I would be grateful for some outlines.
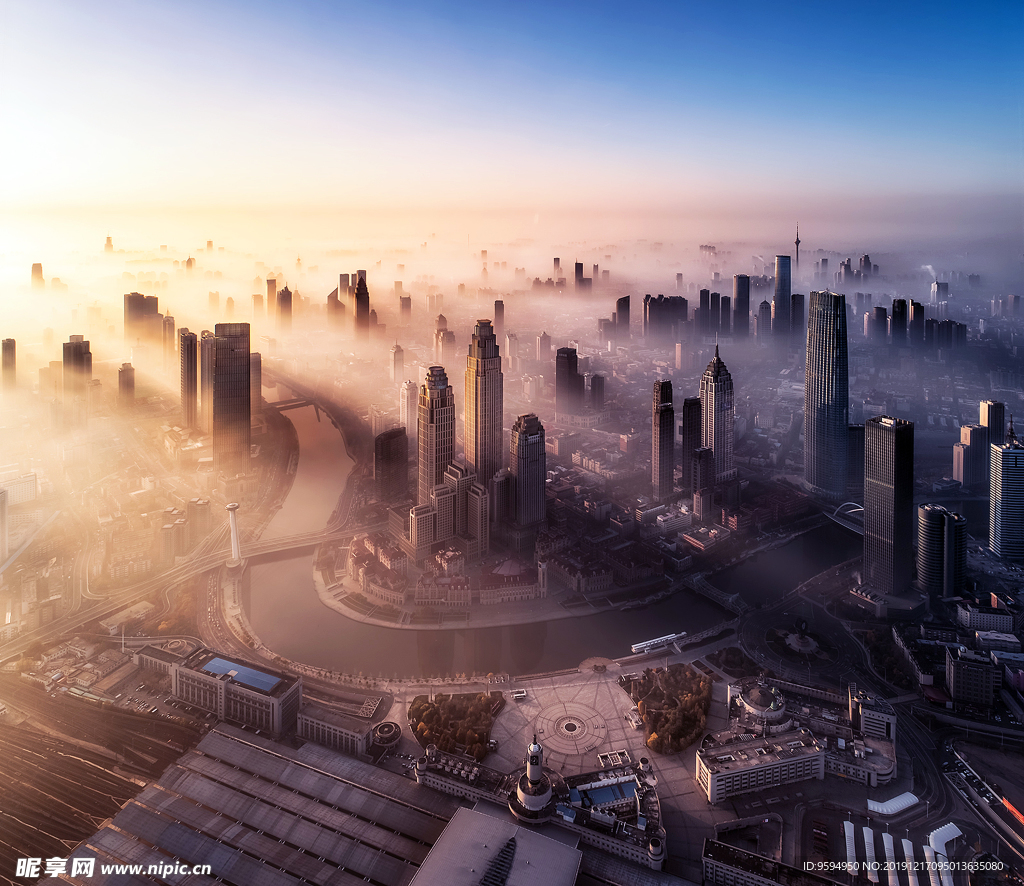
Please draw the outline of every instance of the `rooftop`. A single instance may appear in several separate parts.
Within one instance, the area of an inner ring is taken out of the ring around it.
[[[251,665],[217,653],[207,648],[203,648],[196,651],[182,663],[188,669],[230,681],[251,690],[278,698],[293,687],[297,679],[281,672],[256,669]]]

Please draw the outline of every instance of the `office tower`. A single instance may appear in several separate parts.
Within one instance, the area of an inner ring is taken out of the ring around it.
[[[405,428],[392,428],[376,436],[374,443],[374,477],[376,498],[381,502],[392,502],[404,498],[408,493],[408,437]]]
[[[500,343],[503,339],[505,334],[504,329],[504,304],[502,300],[494,300],[494,318],[493,327],[495,339]]]
[[[885,306],[875,306],[870,314],[865,314],[865,319],[866,327],[865,332],[867,337],[876,345],[884,345],[887,343],[888,331],[888,314]]]
[[[5,392],[13,391],[16,387],[16,339],[9,338],[2,341],[2,387]]]
[[[1000,558],[1016,561],[1024,560],[1024,447],[1015,435],[1011,416],[1009,428],[1004,443],[998,444],[993,442],[990,447],[990,468],[989,549]]]
[[[918,587],[933,600],[958,595],[964,590],[966,579],[966,520],[962,515],[950,511],[941,505],[926,503],[918,507],[918,536],[917,567]]]
[[[519,350],[518,336],[513,332],[508,332],[505,336],[504,345],[505,365],[509,368],[510,372],[518,372],[521,368],[521,362]]]
[[[583,377],[578,372],[578,358],[576,348],[559,348],[556,353],[556,367],[555,371],[556,393],[556,415],[565,416],[581,414],[583,402]]]
[[[401,384],[399,402],[400,425],[405,428],[415,455],[416,448],[418,425],[418,399],[419,391],[415,381],[407,380]]]
[[[750,279],[748,275],[735,275],[733,279],[733,335],[742,338],[749,336],[749,309]]]
[[[953,446],[953,477],[966,489],[976,488],[987,489],[989,480],[988,472],[989,454],[988,429],[982,425],[968,423],[960,426],[960,441]]]
[[[896,347],[905,347],[908,339],[908,304],[906,299],[894,299],[892,303],[891,328],[891,332],[892,344]]]
[[[703,445],[703,431],[701,407],[701,399],[697,397],[690,397],[683,400],[679,424],[680,463],[682,478],[682,486],[685,491],[690,493],[694,492],[694,452]]]
[[[581,290],[583,287],[583,277],[584,275],[582,262],[575,262],[574,270],[575,286],[576,290]]]
[[[806,483],[830,500],[843,501],[847,488],[849,401],[848,351],[845,296],[828,291],[811,292],[808,316],[806,351],[804,431],[804,468]]]
[[[917,347],[923,345],[925,321],[924,306],[915,301],[911,301],[910,304],[908,328],[908,339],[911,346]]]
[[[211,433],[213,424],[213,387],[216,335],[208,330],[203,330],[199,339],[199,359],[200,429],[205,435]]]
[[[864,489],[865,445],[864,447],[865,429],[864,424],[851,425],[847,428],[848,448],[847,471],[847,497],[855,500],[862,500]]]
[[[949,282],[944,282],[934,281],[930,289],[931,304],[940,304],[948,301],[949,293]]]
[[[987,429],[986,449],[992,445],[1002,445],[1005,441],[1006,426],[1005,413],[1005,404],[999,401],[985,400],[979,403],[979,423]]]
[[[225,323],[215,325],[213,351],[212,430],[214,467],[216,471],[230,475],[248,472],[250,453],[251,396],[250,373],[250,328],[248,323]]]
[[[795,266],[799,267],[799,249],[801,241],[799,237],[799,228],[797,224],[796,231],[796,237],[794,242],[795,248]]]
[[[401,381],[404,375],[404,352],[400,345],[396,343],[390,350],[389,377],[392,383],[397,383]]]
[[[252,352],[250,355],[250,407],[251,415],[259,415],[263,413],[262,383],[262,360],[260,352]]]
[[[620,343],[628,342],[630,339],[630,296],[626,295],[617,299],[614,317],[616,341]]]
[[[709,447],[700,447],[693,452],[693,517],[699,521],[710,521],[713,516],[715,462],[713,450]]]
[[[370,299],[365,278],[365,271],[357,271],[358,276],[351,302],[353,309],[353,328],[356,339],[363,341],[368,340],[370,323],[369,317],[370,313]]]
[[[266,306],[268,314],[275,310],[278,304],[277,295],[277,283],[276,278],[268,277],[266,281]]]
[[[418,461],[417,505],[430,505],[432,489],[443,482],[444,473],[454,456],[455,428],[455,412],[454,393],[443,366],[430,366],[419,392],[417,437]]]
[[[907,588],[911,580],[913,549],[913,517],[914,426],[912,422],[885,416],[876,416],[865,421],[864,521],[863,575],[865,583],[882,594],[902,594]]]
[[[791,297],[790,306],[791,332],[795,342],[802,343],[806,331],[804,309],[804,295],[799,293],[794,293]]]
[[[73,428],[85,425],[88,414],[88,387],[92,377],[92,356],[89,343],[80,335],[71,335],[68,342],[63,344],[62,384],[63,388],[63,415],[65,428]]]
[[[721,296],[720,303],[720,313],[718,325],[719,332],[723,335],[728,335],[732,334],[732,309],[730,296]]]
[[[772,306],[767,300],[763,300],[759,306],[757,318],[757,327],[756,332],[758,343],[762,346],[767,346],[772,334]]]
[[[538,362],[546,362],[550,360],[551,356],[551,338],[546,332],[542,332],[537,338],[536,343],[536,348],[537,352],[536,357]]]
[[[162,353],[163,367],[165,372],[171,371],[176,358],[176,352],[177,338],[174,317],[168,315],[163,317],[161,325],[162,329]]]
[[[560,257],[554,257],[553,262],[553,277],[557,280],[561,273],[560,261]]]
[[[514,522],[520,527],[535,527],[544,522],[546,515],[545,484],[546,476],[545,431],[536,414],[519,415],[513,426],[510,440],[509,461],[509,470],[514,480]]]
[[[716,333],[720,331],[719,328],[721,313],[721,295],[717,292],[710,292],[710,299],[709,310],[706,315],[705,331]]]
[[[599,412],[604,409],[605,397],[605,376],[599,374],[591,376],[591,387],[590,406],[592,411]]]
[[[673,394],[671,380],[658,380],[654,382],[652,405],[652,497],[654,501],[661,502],[671,497],[673,489],[675,416],[673,405]]]
[[[334,329],[340,329],[344,327],[344,308],[340,300],[338,289],[334,289],[327,297],[326,307],[328,326]]]
[[[777,255],[775,263],[775,292],[772,307],[772,336],[784,342],[789,337],[791,330],[791,257],[784,255]]]
[[[716,344],[715,356],[709,363],[701,379],[700,392],[702,423],[702,441],[704,447],[709,447],[714,451],[715,473],[715,483],[718,484],[736,479],[736,471],[733,465],[734,435],[734,393],[731,375],[719,355],[719,349]]]
[[[711,311],[711,293],[709,289],[701,289],[699,292],[699,303],[697,321],[697,329],[702,334],[708,333],[711,329],[710,315]]]
[[[688,322],[688,300],[681,296],[671,296],[667,298],[661,293],[655,298],[648,294],[644,296],[643,309],[643,335],[653,341],[674,342],[680,340],[682,328]],[[710,293],[709,295],[708,308],[710,305]]]
[[[502,431],[503,423],[503,380],[500,352],[490,320],[482,319],[477,322],[468,351],[465,376],[465,453],[468,466],[485,486],[503,465]]]
[[[412,300],[411,296],[403,296],[400,299],[400,326],[406,327],[411,325],[411,308]]]
[[[123,363],[118,371],[118,405],[120,409],[129,409],[133,407],[135,403],[135,370],[130,363]]]
[[[280,334],[287,334],[292,329],[292,293],[286,285],[282,290],[277,293],[277,328]]]
[[[124,339],[130,345],[152,338],[154,330],[152,325],[159,317],[157,296],[146,296],[140,293],[134,292],[124,295]]]
[[[187,428],[198,429],[198,344],[196,334],[183,327],[179,331],[180,393],[183,425]]]

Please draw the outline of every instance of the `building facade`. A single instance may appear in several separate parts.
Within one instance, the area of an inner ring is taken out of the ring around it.
[[[1000,445],[994,443],[990,446],[989,523],[989,549],[1001,558],[1013,561],[1024,561],[1024,446],[1016,437],[1011,420],[1005,442]]]
[[[918,541],[917,566],[918,584],[922,592],[927,593],[931,600],[958,595],[964,590],[966,579],[966,519],[961,515],[950,511],[938,504],[926,503],[918,507]]]
[[[898,594],[907,590],[912,576],[913,556],[913,498],[914,426],[912,422],[885,416],[877,416],[865,421],[864,514],[864,538],[863,571],[865,584],[883,594]]]
[[[811,292],[808,316],[806,355],[804,432],[804,468],[806,481],[817,492],[830,500],[843,501],[847,488],[849,400],[848,352],[845,295],[826,291]]]
[[[484,485],[503,467],[503,378],[500,353],[495,332],[489,320],[483,319],[477,321],[468,352],[465,379],[465,452],[467,464]]]
[[[215,325],[213,365],[212,425],[214,466],[217,471],[231,475],[248,472],[251,440],[251,391],[250,328],[248,323],[227,323]]]
[[[713,449],[715,469],[715,484],[735,480],[734,454],[735,434],[734,425],[735,415],[733,382],[730,373],[719,355],[719,349],[716,344],[715,355],[701,378],[700,389],[703,446]]]
[[[670,380],[659,380],[654,382],[652,402],[652,496],[655,501],[659,502],[671,497],[673,490],[675,418],[672,385]]]
[[[418,460],[417,505],[430,505],[433,488],[443,483],[444,474],[454,457],[455,431],[455,412],[454,393],[443,366],[431,366],[420,389],[418,407],[418,428],[417,432]]]

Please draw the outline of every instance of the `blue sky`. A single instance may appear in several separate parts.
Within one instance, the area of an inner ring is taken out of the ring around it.
[[[461,3],[228,3],[8,2],[0,14],[0,106],[9,136],[0,184],[12,202],[88,203],[92,201],[245,204],[250,202],[463,207],[583,205],[592,202],[635,207],[771,199],[781,192],[813,200],[876,191],[882,196],[1019,194],[1022,186],[1024,4],[874,3],[473,4]]]

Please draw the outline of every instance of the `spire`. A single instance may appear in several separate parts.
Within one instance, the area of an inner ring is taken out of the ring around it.
[[[716,360],[720,359],[719,352],[719,346],[717,340],[716,341],[716,345],[715,358]]]

